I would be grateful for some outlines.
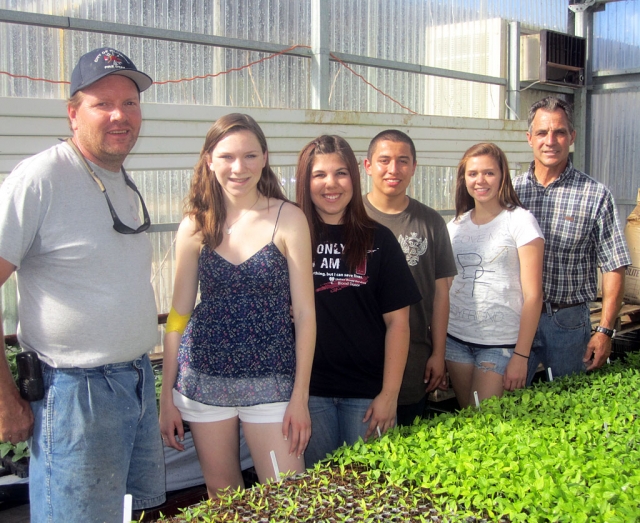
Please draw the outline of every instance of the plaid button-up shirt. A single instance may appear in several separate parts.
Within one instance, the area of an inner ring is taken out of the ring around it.
[[[524,206],[534,214],[543,232],[545,240],[543,279],[544,302],[572,304],[595,300],[597,295],[597,266],[605,273],[631,264],[629,252],[619,224],[617,211],[613,197],[607,187],[574,168],[570,160],[564,172],[546,188],[538,182],[534,174],[534,162],[532,162],[527,173],[514,179],[514,187]]]

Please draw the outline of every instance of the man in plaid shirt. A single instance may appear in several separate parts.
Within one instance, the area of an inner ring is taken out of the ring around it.
[[[527,138],[535,156],[527,173],[514,180],[514,186],[524,206],[532,212],[538,221],[545,236],[543,279],[544,302],[528,365],[529,370],[527,384],[531,383],[539,362],[551,370],[554,377],[601,368],[610,355],[615,323],[621,304],[624,287],[624,272],[631,259],[619,224],[617,210],[612,196],[607,187],[574,168],[569,157],[569,150],[576,136],[572,120],[572,108],[567,102],[554,97],[548,97],[533,104],[529,113]],[[597,298],[597,266],[602,269],[602,317],[595,333],[591,335],[589,303]]]

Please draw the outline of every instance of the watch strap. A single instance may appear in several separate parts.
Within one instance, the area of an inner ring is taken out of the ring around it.
[[[613,338],[615,334],[615,329],[609,329],[600,325],[596,327],[595,331],[598,332],[602,333],[611,338]]]

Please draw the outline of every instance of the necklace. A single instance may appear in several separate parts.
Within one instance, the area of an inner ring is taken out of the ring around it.
[[[255,202],[247,210],[243,211],[239,217],[229,225],[228,226],[225,220],[225,233],[229,236],[232,232],[233,226],[241,220],[247,213],[253,209],[258,202],[260,198],[260,194],[258,194],[258,196]]]

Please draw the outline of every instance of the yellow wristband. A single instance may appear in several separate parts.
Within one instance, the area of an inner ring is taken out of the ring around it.
[[[192,314],[190,313],[183,315],[180,314],[172,307],[167,318],[165,330],[166,333],[175,331],[182,335]]]

